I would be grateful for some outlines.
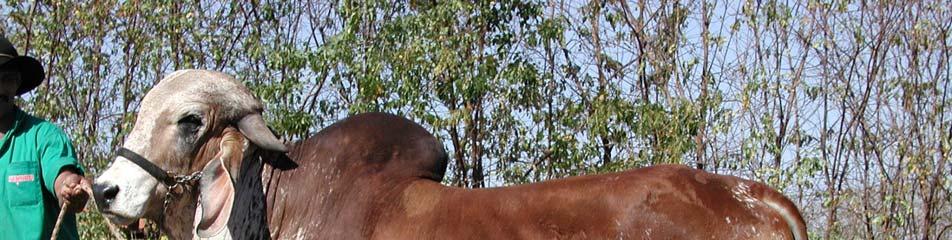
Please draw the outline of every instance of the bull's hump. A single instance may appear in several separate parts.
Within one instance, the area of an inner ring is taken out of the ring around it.
[[[408,119],[391,114],[374,112],[358,114],[347,118],[324,129],[301,144],[314,150],[311,154],[318,155],[321,160],[343,168],[371,169],[374,174],[389,174],[395,177],[422,177],[440,181],[444,175],[447,163],[446,154],[442,145],[431,133],[418,124]]]

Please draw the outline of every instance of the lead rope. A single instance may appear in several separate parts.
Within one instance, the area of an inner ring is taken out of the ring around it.
[[[57,240],[58,234],[60,230],[61,225],[65,215],[67,203],[64,202],[61,206],[50,240]],[[117,227],[111,223],[108,219],[104,219],[104,221],[107,225],[109,229],[111,234],[113,235],[114,239],[126,239],[121,233]],[[93,196],[91,189],[84,189],[89,196]],[[95,208],[99,209],[95,201],[92,201]]]
[[[66,208],[67,204],[65,201],[61,206],[61,208],[58,215],[57,220],[53,229],[53,231],[51,236],[51,240],[56,240],[60,229],[61,224],[66,212]]]

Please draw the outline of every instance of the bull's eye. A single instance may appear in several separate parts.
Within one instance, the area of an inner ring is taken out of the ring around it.
[[[179,127],[186,133],[190,134],[194,134],[198,132],[203,123],[201,117],[197,115],[189,114],[180,119],[178,122]]]

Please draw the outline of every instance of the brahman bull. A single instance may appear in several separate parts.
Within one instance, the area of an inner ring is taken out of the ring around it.
[[[762,183],[671,165],[657,166],[609,174],[582,176],[523,185],[484,189],[464,189],[440,185],[448,159],[440,142],[421,126],[401,117],[380,113],[360,114],[331,125],[310,138],[287,147],[270,132],[261,116],[263,106],[242,84],[226,74],[200,70],[186,70],[169,74],[145,96],[132,131],[108,169],[95,180],[94,195],[101,211],[114,223],[127,224],[139,218],[155,219],[169,238],[302,239],[807,239],[805,225],[794,203]]]

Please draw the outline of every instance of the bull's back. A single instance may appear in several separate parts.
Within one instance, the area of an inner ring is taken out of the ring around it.
[[[761,184],[732,177],[711,174],[681,166],[667,165],[609,174],[575,177],[517,186],[485,189],[466,189],[445,187],[434,182],[423,182],[412,184],[405,190],[395,216],[381,223],[378,239],[412,238],[417,239],[453,238],[458,239],[701,239],[792,239],[791,230],[781,215],[761,199],[765,192],[774,191]]]

